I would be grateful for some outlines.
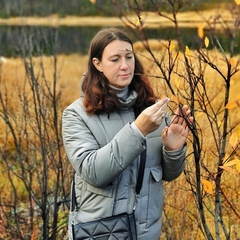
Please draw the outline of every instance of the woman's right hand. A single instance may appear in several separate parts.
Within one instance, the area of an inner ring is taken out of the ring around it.
[[[147,108],[139,115],[135,121],[135,123],[138,128],[142,133],[145,136],[150,133],[157,129],[161,124],[166,115],[167,110],[167,106],[170,100],[170,99],[166,97],[162,99],[157,101],[156,103],[151,106]]]

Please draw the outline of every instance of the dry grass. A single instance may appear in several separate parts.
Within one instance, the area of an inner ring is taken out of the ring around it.
[[[86,71],[87,56],[75,55],[74,54],[69,56],[61,55],[58,56],[57,70],[58,74],[57,80],[58,82],[58,91],[62,90],[63,100],[65,105],[67,105],[79,96],[80,90],[80,85],[79,85],[82,74]],[[0,68],[1,79],[8,88],[12,86],[16,86],[23,87],[26,79],[25,72],[24,64],[21,59],[17,58],[7,58],[4,63],[1,63]],[[43,56],[40,58],[35,58],[36,65],[41,62],[43,62],[43,68],[49,82],[53,81],[53,71],[54,65],[52,57],[47,57]],[[40,72],[40,68],[35,68],[36,75]],[[14,104],[14,97],[13,100],[13,104]]]
[[[199,222],[199,217],[189,185],[188,185],[183,174],[179,179],[171,183],[166,184],[166,211],[169,225],[174,225],[171,229],[173,235],[180,239],[204,239],[202,234],[197,226]],[[66,56],[62,55],[58,56],[58,88],[62,93],[62,106],[66,106],[79,97],[80,87],[80,81],[82,74],[86,71],[87,61],[87,56],[83,56],[75,54]],[[1,64],[1,81],[4,81],[7,87],[14,90],[13,86],[20,86],[24,83],[25,77],[25,71],[21,60],[11,58]],[[234,176],[229,172],[225,172],[223,176],[223,189],[229,200],[233,202],[236,206],[240,205],[239,199],[240,179],[239,175]],[[216,106],[221,105],[224,97],[222,93],[224,85],[219,76],[211,69],[207,67],[206,74],[209,80],[208,82],[209,94],[219,93],[216,99]],[[203,115],[199,114],[196,119],[203,130],[204,142],[204,149],[210,149],[213,145],[212,139],[209,135],[209,130],[206,126],[206,120]],[[225,201],[224,202],[226,205],[224,218],[228,221],[231,228],[232,234],[237,234],[237,226],[239,226],[239,219],[234,215]],[[240,72],[233,77],[231,89],[230,98],[234,100],[239,98],[240,80]],[[51,81],[53,77],[53,58],[44,56],[40,59],[44,61],[44,67],[47,78]],[[9,186],[6,181],[7,177],[2,167],[0,177],[1,196],[10,197]],[[162,96],[170,94],[165,83],[158,79],[151,79],[156,91]],[[148,72],[159,76],[158,70],[151,61],[147,60],[143,55],[147,56],[146,52],[138,55],[144,62]],[[214,155],[208,154],[205,159],[205,163],[212,171],[216,171],[216,161]],[[240,115],[239,107],[230,111],[230,124],[238,123],[240,119]],[[215,60],[218,67],[225,71],[225,67],[216,52],[211,52]],[[184,83],[179,83],[176,75],[174,75],[172,80],[175,85],[175,88],[184,89]],[[207,220],[212,232],[214,231],[214,224],[212,216],[209,214]],[[209,194],[205,194],[206,204],[212,204],[214,196]],[[193,159],[189,158],[187,168],[194,171]],[[19,185],[18,190],[24,200],[24,186]],[[183,68],[179,65],[178,71],[183,71]],[[13,96],[11,104],[16,104]],[[38,57],[35,61],[41,61]],[[0,131],[0,137],[4,133]],[[11,95],[14,96],[14,91]],[[163,234],[162,239],[165,239]],[[159,54],[159,52],[154,53]]]

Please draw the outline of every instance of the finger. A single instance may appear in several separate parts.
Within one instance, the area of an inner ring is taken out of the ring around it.
[[[192,124],[194,119],[193,118],[191,115],[191,111],[189,108],[187,111],[186,109],[184,120],[185,118],[184,125],[186,129],[189,129],[190,132],[191,126]]]
[[[180,113],[179,111],[179,115],[183,116],[184,117],[188,116],[187,115],[188,107],[187,105],[183,105],[182,107],[179,107]]]
[[[164,120],[166,115],[167,114],[163,114],[159,115],[156,119],[157,126],[158,124],[160,126]]]
[[[177,124],[181,124],[180,120],[180,116],[182,116],[181,112],[180,107],[178,107],[174,114],[173,118],[172,119],[172,123]]]
[[[149,107],[150,113],[152,114],[156,114],[157,116],[161,115],[159,113],[161,110],[161,108],[163,104],[162,100],[158,100],[156,103]]]
[[[183,107],[179,106],[175,112],[175,114],[172,120],[172,123],[177,124],[183,125],[185,128],[187,125],[187,123],[186,122],[188,114],[190,113],[187,112],[191,110],[188,110],[188,106],[186,105],[182,106]]]
[[[170,99],[166,97],[160,100],[157,100],[155,104],[158,108],[160,108],[164,106],[170,102]]]
[[[186,128],[188,126],[187,124],[188,118],[187,120],[188,116],[188,112],[189,110],[187,105],[184,105],[181,109],[180,107],[181,124]]]
[[[183,128],[188,128],[189,124],[189,120],[190,112],[192,111],[188,110],[184,113],[184,114],[182,118],[183,119],[183,123],[181,124],[185,127]]]
[[[156,102],[156,107],[157,105],[158,109],[156,113],[156,115],[157,113],[159,117],[160,116],[164,118],[167,111],[167,107],[169,102],[170,102],[170,99],[166,97],[167,98],[164,98]]]

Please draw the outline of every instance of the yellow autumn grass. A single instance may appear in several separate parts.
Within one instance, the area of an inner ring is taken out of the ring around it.
[[[179,179],[171,183],[166,183],[166,204],[165,208],[167,213],[168,223],[173,225],[171,229],[172,233],[182,233],[182,235],[177,235],[178,239],[204,239],[202,234],[197,226],[199,222],[199,217],[192,194],[183,174]],[[87,56],[73,54],[71,55],[58,55],[57,67],[58,77],[58,90],[62,92],[62,106],[66,106],[79,97],[80,85],[80,81],[82,74],[86,71],[87,61]],[[25,77],[25,72],[22,60],[17,58],[10,58],[0,64],[0,76],[1,85],[6,84],[7,88],[16,91],[16,86],[20,86],[24,83]],[[208,126],[206,118],[203,114],[199,114],[195,117],[202,129],[204,138],[203,148],[209,151],[205,158],[205,163],[212,171],[216,170],[215,153],[210,151],[214,143],[210,135],[210,130]],[[222,187],[226,195],[230,201],[239,206],[240,184],[240,179],[239,174],[234,174],[226,170],[223,175],[223,183]],[[224,83],[218,74],[208,66],[205,73],[208,79],[207,86],[209,90],[209,95],[214,96],[218,93],[214,103],[217,107],[222,104]],[[138,56],[143,62],[148,74],[159,76],[160,74],[153,61],[150,60],[150,56],[145,52],[139,51]],[[150,79],[156,91],[160,97],[168,95],[174,99],[167,87],[165,82],[160,79],[154,78]],[[240,73],[237,73],[233,78],[230,95],[230,101],[239,103],[240,77]],[[53,77],[53,57],[42,56],[41,58],[35,58],[36,66],[39,61],[43,61],[46,75],[50,82]],[[6,173],[3,167],[0,170],[0,182],[1,196],[10,197],[10,183],[8,182]],[[224,219],[229,221],[233,235],[237,230],[234,229],[239,225],[239,220],[228,207],[225,213]],[[239,105],[235,105],[229,112],[230,116],[229,123],[233,125],[239,121],[240,116]],[[209,54],[214,57],[216,65],[225,72],[226,67],[221,60],[222,59],[218,52],[212,50]],[[185,83],[180,81],[177,75],[173,73],[172,82],[176,89],[180,91],[186,91]],[[210,190],[205,193],[206,204],[212,204],[213,195]],[[19,182],[17,190],[24,201],[25,198],[24,193],[26,188]],[[207,221],[213,233],[214,227],[213,217],[207,213]],[[193,159],[188,158],[187,169],[194,170],[194,166]],[[179,63],[177,71],[179,72],[184,71],[183,65]],[[161,56],[161,51],[154,50],[154,54]],[[12,92],[12,104],[18,104],[14,102],[14,92]],[[0,131],[0,137],[4,134],[2,127]],[[212,187],[208,184],[205,190]],[[214,209],[212,205],[208,207]],[[161,239],[165,239],[163,235]]]
[[[205,239],[197,226],[200,222],[199,216],[193,196],[190,188],[183,174],[178,180],[171,183],[166,183],[166,205],[165,209],[167,213],[167,222],[171,227],[168,229],[172,234],[173,239]],[[204,201],[208,207],[214,211],[214,196],[215,184],[213,179],[217,170],[217,149],[210,129],[209,121],[204,113],[196,112],[195,117],[198,124],[202,131],[203,139],[202,146],[205,153],[203,164],[208,168],[213,175],[211,176],[202,168],[202,174],[203,178],[201,183],[203,187]],[[207,65],[205,72],[206,85],[208,96],[211,100],[215,111],[219,110],[222,112],[218,117],[218,126],[223,126],[223,113],[224,107],[223,103],[225,96],[225,83],[221,76],[213,69]],[[227,199],[239,210],[240,202],[239,198],[240,192],[240,174],[239,163],[240,159],[236,158],[225,167],[222,179],[222,189]],[[229,102],[227,106],[229,111],[229,120],[228,125],[232,127],[240,124],[240,97],[239,93],[240,89],[240,71],[231,78],[231,86]],[[238,230],[240,226],[240,220],[232,211],[229,203],[223,197],[224,207],[223,218],[229,225],[231,236],[236,236],[240,237]],[[159,97],[168,96],[175,101],[179,99],[172,95],[164,80],[152,77],[151,81]],[[155,63],[151,59],[150,55],[144,52],[139,51],[139,55],[142,59],[149,75],[161,76],[158,68]],[[189,90],[186,85],[185,81],[173,72],[171,79],[172,85],[181,102],[184,102],[180,95]],[[222,55],[216,50],[209,50],[208,56],[224,75],[227,76],[227,67]],[[233,150],[233,146],[240,142],[240,134],[239,127],[236,127],[228,139],[226,150],[226,159]],[[207,223],[211,231],[214,235],[215,227],[214,218],[210,213],[206,213]],[[181,52],[178,57],[177,72],[184,75],[185,69]],[[197,68],[195,55],[196,53],[192,50],[186,47],[189,60]],[[153,52],[159,61],[163,58],[164,59],[167,54],[159,48],[159,52],[155,48]],[[189,157],[187,163],[186,170],[190,170],[194,172],[194,161],[192,157]],[[233,67],[235,66],[240,56],[235,56],[230,61]],[[224,239],[224,235],[221,230],[221,239]],[[166,239],[166,236],[163,235],[161,239]],[[189,149],[189,152],[193,150]]]

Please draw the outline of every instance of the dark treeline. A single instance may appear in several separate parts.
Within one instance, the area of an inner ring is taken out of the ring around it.
[[[0,0],[0,18],[5,18],[19,16],[47,16],[51,14],[58,14],[63,17],[67,15],[89,16],[96,15],[105,15],[109,16],[113,15],[117,16],[120,13],[117,11],[113,11],[114,1],[110,0]],[[223,3],[228,3],[228,0],[200,0],[196,1],[188,0],[180,0],[173,3],[177,5],[185,2],[189,2],[183,10],[187,11],[194,8],[200,9],[207,8],[216,7],[216,4]],[[138,3],[147,11],[155,11],[157,10],[152,8],[153,4],[159,8],[159,9],[169,11],[165,1],[161,0],[155,1],[157,0],[151,1],[139,0]],[[117,2],[125,8],[130,9],[134,1],[132,0],[118,0]]]
[[[102,15],[101,6],[107,6],[108,0],[97,0],[95,4],[88,0],[33,0],[0,0],[0,18],[5,18],[17,16],[31,16],[35,15],[40,16],[47,16],[54,13],[58,14],[62,16],[69,15],[83,15],[81,16],[90,15]]]

